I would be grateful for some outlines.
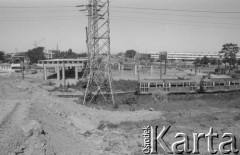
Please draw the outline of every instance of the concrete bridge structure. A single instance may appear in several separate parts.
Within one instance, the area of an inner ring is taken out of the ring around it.
[[[44,73],[44,79],[47,80],[47,70],[54,68],[55,72],[56,74],[57,72],[57,80],[60,81],[60,69],[62,72],[62,79],[64,82],[66,78],[65,75],[65,71],[66,69],[75,68],[75,79],[78,80],[78,72],[82,70],[86,64],[87,63],[87,59],[83,58],[85,59],[60,59],[42,60],[38,61],[38,62],[37,66],[42,67],[43,67]]]

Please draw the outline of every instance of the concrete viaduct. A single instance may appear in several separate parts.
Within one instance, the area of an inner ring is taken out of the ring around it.
[[[38,61],[38,62],[37,66],[42,67],[43,67],[44,73],[44,79],[47,80],[47,70],[51,68],[53,68],[55,69],[55,73],[57,73],[57,80],[60,81],[60,68],[62,71],[62,79],[64,82],[66,78],[65,75],[65,70],[66,68],[70,68],[74,67],[75,69],[75,79],[78,80],[78,71],[82,71],[82,70],[87,62],[87,59],[53,59],[49,60],[42,60]]]

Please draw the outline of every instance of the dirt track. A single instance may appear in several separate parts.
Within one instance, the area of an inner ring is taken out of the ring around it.
[[[60,98],[54,95],[50,90],[54,89],[54,86],[49,86],[46,82],[42,80],[41,74],[26,76],[26,80],[21,80],[19,75],[7,75],[0,75],[0,155],[56,155],[76,155],[80,154],[85,155],[91,154],[96,155],[100,154],[105,155],[112,155],[118,154],[129,155],[138,155],[142,154],[143,143],[142,128],[147,125],[172,126],[171,130],[165,139],[169,145],[174,141],[174,134],[178,132],[183,132],[190,135],[194,132],[202,132],[207,133],[210,127],[214,127],[214,131],[222,135],[223,132],[230,132],[234,134],[238,140],[237,147],[240,148],[239,138],[240,126],[240,104],[239,94],[216,97],[198,98],[193,98],[186,96],[183,99],[181,96],[170,98],[166,104],[160,102],[156,103],[152,101],[150,96],[143,101],[147,102],[140,106],[148,110],[150,106],[159,111],[149,111],[145,110],[133,111],[109,111],[99,108],[95,109],[81,105],[73,99]],[[200,149],[203,154],[207,154],[206,140],[200,143]],[[222,140],[220,138],[214,145],[217,147],[218,142]],[[190,139],[190,147],[192,147],[192,139]],[[161,148],[159,153],[164,153]]]
[[[117,124],[121,122],[147,120],[157,119],[161,117],[161,112],[140,111],[134,112],[116,112],[93,109],[77,104],[74,100],[59,98],[46,91],[53,88],[52,87],[45,85],[41,78],[37,76],[33,78],[27,77],[22,81],[18,75],[10,75],[6,74],[0,76],[0,145],[0,155],[13,154],[24,154],[28,155],[59,154],[73,155],[80,154],[131,154],[135,152],[138,147],[139,143],[135,143],[137,139],[140,143],[142,141],[142,137],[138,137],[133,141],[129,140],[135,138],[127,136],[119,131],[109,130],[108,129],[107,123]],[[138,128],[141,130],[142,126]]]

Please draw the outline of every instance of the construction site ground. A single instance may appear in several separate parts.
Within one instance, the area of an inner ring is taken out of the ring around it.
[[[239,138],[240,126],[240,102],[239,93],[228,94],[212,97],[171,96],[167,102],[160,102],[149,96],[141,97],[147,101],[137,105],[123,105],[126,106],[141,106],[134,110],[128,110],[130,109],[110,111],[96,106],[91,107],[79,104],[78,98],[63,98],[57,97],[51,90],[55,89],[55,85],[49,85],[49,82],[43,80],[41,72],[33,75],[26,75],[23,81],[20,74],[15,74],[1,73],[0,79],[0,155],[89,155],[113,155],[117,154],[128,155],[138,155],[142,154],[143,145],[142,128],[148,125],[158,125],[159,127],[171,125],[172,126],[165,139],[168,145],[175,141],[174,135],[178,132],[183,132],[191,136],[193,132],[201,132],[208,133],[210,127],[213,127],[215,132],[219,133],[221,138],[223,132],[230,132],[234,134],[238,140],[237,147],[240,148]],[[205,155],[207,151],[207,141],[203,140],[200,144],[200,152]],[[214,147],[217,149],[219,142],[223,139],[219,138],[214,143]],[[164,153],[159,145],[159,153]],[[190,138],[190,147],[192,147],[192,138]]]

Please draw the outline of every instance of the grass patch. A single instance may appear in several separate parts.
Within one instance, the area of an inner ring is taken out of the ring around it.
[[[118,124],[108,123],[107,124],[108,128],[118,128],[120,126]]]
[[[137,81],[133,80],[119,80],[117,81],[113,81],[112,86],[113,84],[113,88],[116,92],[117,90],[124,91],[136,91],[137,85],[138,84]]]

